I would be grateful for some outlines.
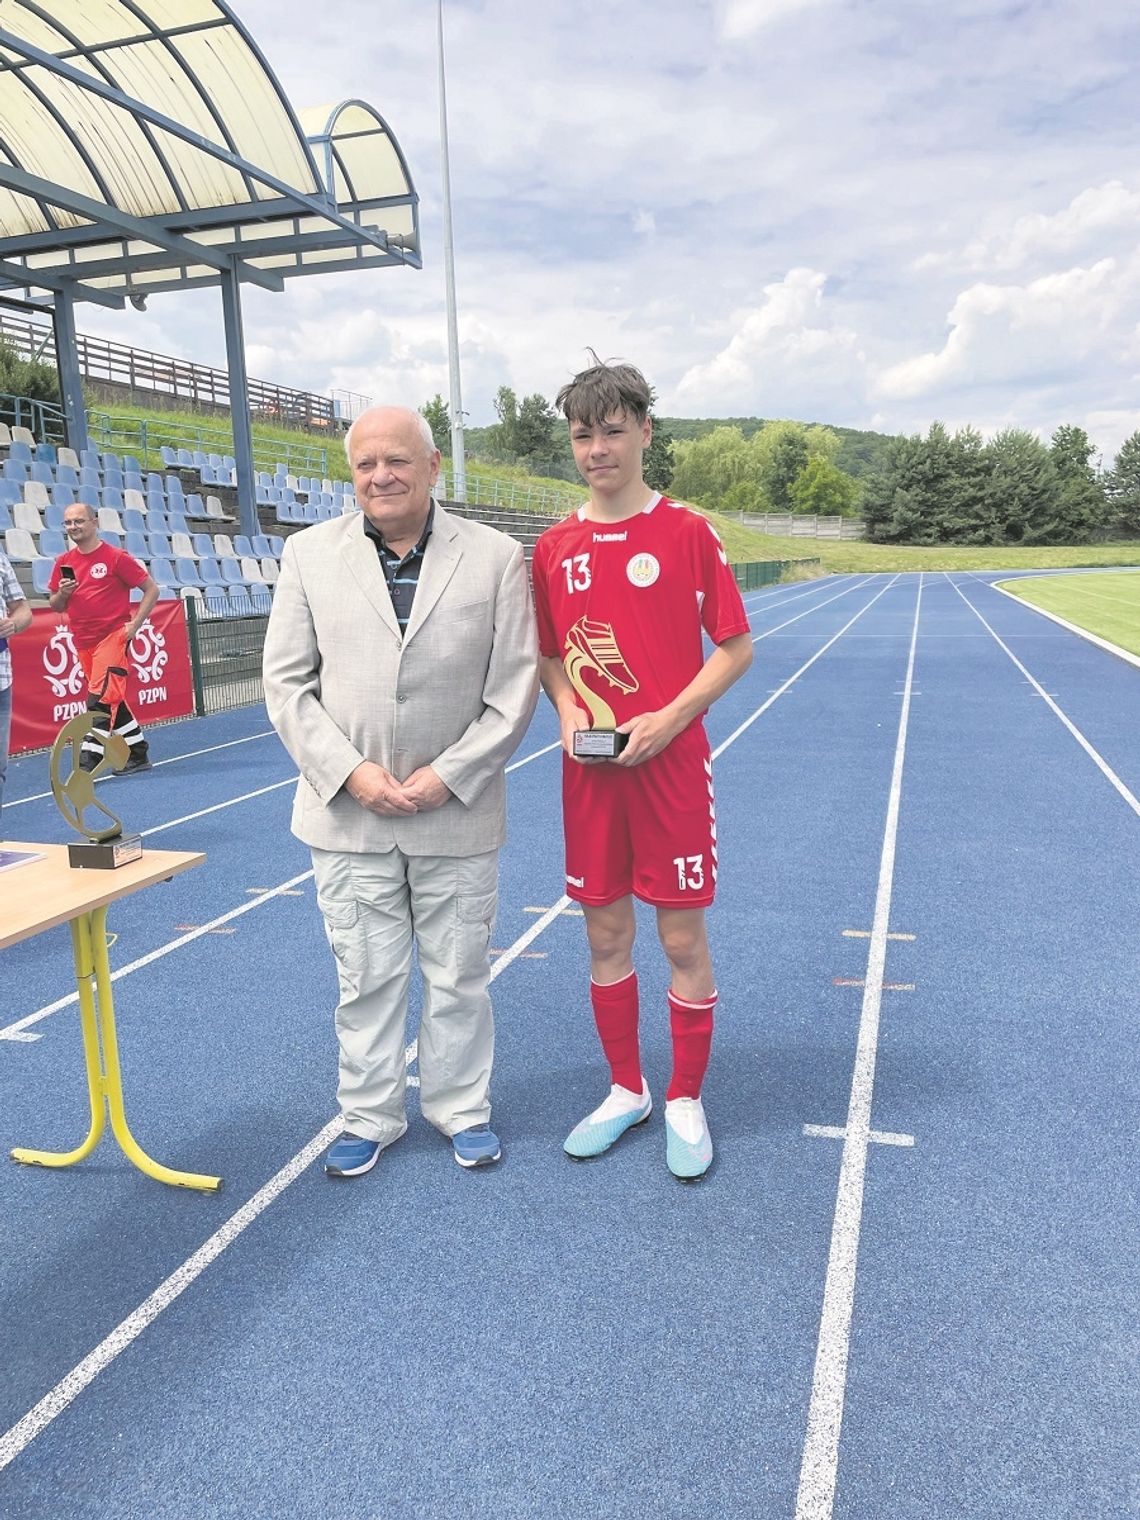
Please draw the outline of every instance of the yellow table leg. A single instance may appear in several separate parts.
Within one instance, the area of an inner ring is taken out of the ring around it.
[[[146,1174],[167,1184],[205,1191],[217,1191],[221,1186],[221,1178],[169,1169],[150,1158],[133,1137],[126,1119],[116,1033],[104,907],[72,922],[76,974],[91,1108],[91,1130],[82,1145],[68,1154],[18,1149],[11,1151],[12,1160],[39,1165],[61,1167],[73,1164],[91,1154],[103,1133],[105,1108],[110,1114],[112,1131],[129,1160]]]

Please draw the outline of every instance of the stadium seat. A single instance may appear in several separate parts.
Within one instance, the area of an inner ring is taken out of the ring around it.
[[[37,596],[46,597],[50,594],[49,581],[53,567],[53,561],[45,559],[35,559],[31,564],[33,591]]]
[[[242,534],[233,535],[232,541],[235,554],[239,559],[255,555],[249,536]]]
[[[145,498],[140,491],[127,487],[123,493],[124,507],[129,510],[135,510],[142,514],[146,508]]]
[[[168,586],[177,589],[178,581],[172,564],[166,559],[155,559],[150,562],[149,569],[150,573],[159,586]]]
[[[100,488],[102,484],[101,473],[99,469],[84,465],[79,469],[79,487],[92,487],[96,489]]]
[[[201,495],[196,493],[189,493],[185,499],[185,516],[190,519],[202,520],[207,516],[204,500]]]
[[[203,604],[207,615],[213,618],[223,618],[231,615],[231,608],[227,590],[221,585],[207,586],[203,594]]]
[[[47,486],[41,482],[30,480],[24,483],[23,494],[25,503],[38,508],[44,505],[51,499]]]
[[[23,499],[21,486],[18,482],[4,479],[0,479],[0,504],[11,506]]]
[[[40,509],[45,529],[63,530],[63,514],[64,508],[54,503],[49,503]]]
[[[261,557],[260,566],[262,574],[262,580],[269,585],[275,584],[279,577],[280,569],[277,559],[272,557]]]
[[[191,540],[193,556],[200,559],[214,557],[214,548],[211,534],[198,532],[192,535]]]
[[[216,468],[211,465],[206,465],[199,468],[199,476],[200,480],[203,485],[217,485],[225,483],[219,477],[219,473]]]
[[[14,527],[36,535],[43,531],[43,524],[38,507],[24,502],[14,504],[12,511],[12,516]]]
[[[56,480],[58,484],[73,490],[78,488],[80,481],[77,469],[67,464],[58,464],[56,468]]]
[[[251,542],[251,550],[258,558],[273,557],[273,551],[267,536],[261,533],[253,535]]]
[[[98,525],[101,530],[107,530],[121,535],[124,529],[119,512],[110,506],[104,505],[98,509]]]
[[[272,607],[272,594],[271,589],[268,585],[254,584],[248,589],[253,613],[260,615],[268,615]]]
[[[232,614],[239,616],[252,616],[255,610],[248,589],[243,585],[232,585],[229,590],[230,603]]]
[[[0,500],[0,533],[4,533],[13,527],[9,504]]]
[[[144,482],[140,473],[131,471],[125,471],[123,477],[123,484],[124,492],[131,491],[143,496],[145,495]]]
[[[135,473],[141,477],[142,473],[142,466],[139,460],[133,456],[125,454],[122,458],[122,467],[124,474],[129,473]]]
[[[192,558],[178,558],[175,562],[175,570],[181,587],[190,587],[202,589],[205,584],[199,574],[197,565]]]
[[[40,554],[53,560],[66,552],[69,546],[68,541],[62,531],[45,527],[38,537],[38,549]]]
[[[278,503],[275,513],[275,520],[280,524],[292,525],[294,521],[294,512],[304,511],[300,504],[295,507],[287,503]]]
[[[215,555],[220,559],[236,559],[236,553],[231,538],[225,534],[214,534]]]
[[[103,508],[108,508],[120,513],[124,506],[124,499],[122,490],[105,484],[102,493]]]
[[[167,514],[168,531],[172,533],[189,534],[189,529],[185,515],[172,507]]]
[[[149,551],[147,537],[144,533],[138,530],[127,528],[125,532],[125,538],[124,547],[126,552],[142,562],[147,562],[149,558]]]
[[[7,423],[0,422],[0,446],[7,446],[11,441],[11,432]]]
[[[274,534],[267,535],[271,552],[274,558],[280,560],[283,554],[285,541],[282,536]]]
[[[244,580],[251,585],[264,584],[264,578],[262,574],[260,562],[256,557],[248,556],[243,556],[239,562],[241,574]]]
[[[176,475],[166,474],[164,477],[165,490],[168,500],[172,494],[178,497],[184,496],[184,489],[180,477]]]
[[[194,450],[191,455],[190,467],[199,471],[201,470],[203,466],[208,466],[209,462],[207,454],[199,450]]]
[[[181,559],[195,559],[199,556],[193,546],[191,536],[184,532],[172,530],[170,536],[171,545],[176,562]]]
[[[156,472],[147,472],[145,479],[145,487],[148,495],[157,494],[165,497],[165,493],[162,475]]]
[[[57,467],[65,466],[77,471],[80,464],[79,456],[75,450],[66,446],[60,446],[57,450]]]
[[[29,469],[27,462],[9,457],[3,462],[2,473],[5,479],[21,483],[27,481]]]
[[[29,441],[19,437],[20,433],[28,433],[25,429],[14,427],[12,431],[12,440],[9,453],[9,461],[23,464],[30,467],[33,461],[34,457]]]
[[[109,530],[100,530],[99,535],[100,540],[112,547],[118,549],[122,549],[122,535]]]
[[[169,467],[174,467],[177,463],[177,453],[174,448],[167,446],[162,446],[160,450],[160,455],[163,463]]]
[[[95,450],[90,448],[86,448],[80,451],[79,459],[81,468],[93,469],[97,472],[101,470],[101,459],[99,453]]]
[[[147,532],[160,532],[165,533],[167,529],[167,519],[165,510],[156,510],[149,507],[145,515]]]
[[[56,483],[54,471],[51,463],[37,459],[30,465],[30,481],[39,482],[46,488]]]
[[[174,556],[169,538],[165,531],[159,532],[149,531],[146,536],[148,548],[148,557],[152,559],[156,558],[173,560]]]
[[[206,500],[206,507],[207,517],[216,521],[230,521],[234,520],[225,510],[219,497],[207,495]]]
[[[146,494],[146,507],[148,511],[153,511],[165,515],[167,505],[165,495],[149,488]]]
[[[320,520],[320,507],[311,502],[302,507],[298,503],[293,509],[303,515],[299,518],[306,523],[313,523]],[[295,515],[294,521],[299,520]]]
[[[224,557],[219,561],[223,580],[230,585],[239,584],[244,585],[245,581],[240,563],[236,558]]]
[[[214,558],[201,558],[198,563],[198,571],[204,584],[221,587],[224,582],[219,561]]]
[[[93,486],[82,485],[75,491],[75,500],[96,509],[100,506],[99,489]]]
[[[111,470],[122,472],[123,468],[121,457],[111,452],[103,452],[99,457],[100,466],[104,471]]]
[[[33,450],[35,461],[39,463],[45,463],[50,466],[56,463],[56,447],[49,442],[40,442],[35,445]]]
[[[120,514],[123,525],[125,531],[146,532],[146,523],[144,513],[127,505]]]
[[[16,525],[4,533],[4,551],[8,559],[13,563],[31,563],[40,558],[35,540],[29,531]]]
[[[122,491],[125,484],[125,478],[122,471],[115,469],[105,469],[103,473],[103,482],[104,490],[111,488]],[[57,468],[57,476],[59,472]]]

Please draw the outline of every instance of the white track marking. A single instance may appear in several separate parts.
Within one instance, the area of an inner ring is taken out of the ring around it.
[[[983,625],[1029,683],[1033,689],[1046,703],[1106,778],[1136,815],[1140,818],[1140,801],[1112,769],[1105,760],[1072,722],[1052,697],[1048,694],[991,626],[973,603],[969,601],[956,583],[951,582],[958,594]]]
[[[759,707],[716,748],[712,751],[711,758],[715,760],[801,677],[885,592],[897,580],[897,576],[890,581],[858,612],[790,677],[779,687],[775,689],[763,704]]]
[[[289,893],[290,889],[311,878],[314,872],[310,869],[199,927],[171,941],[111,973],[110,979],[112,983],[164,957],[223,925],[259,907],[273,898]],[[71,992],[58,1000],[7,1026],[0,1029],[0,1040],[27,1038],[23,1032],[36,1023],[56,1012],[78,1001],[78,992]]]
[[[276,736],[273,729],[241,738],[152,762],[154,769],[206,754],[210,754],[262,738]],[[6,807],[13,807],[49,798],[53,795],[50,791],[4,802]],[[100,778],[96,784],[114,779],[110,776]],[[13,757],[14,761],[25,757]]]
[[[331,1121],[201,1247],[24,1416],[0,1437],[0,1472],[11,1463],[75,1398],[175,1300],[320,1154],[343,1128],[340,1117]],[[509,965],[571,904],[565,895],[519,937],[490,968],[492,981]],[[759,711],[716,750],[719,755],[759,717]],[[278,893],[313,875],[311,871],[273,890]],[[417,1047],[414,1041],[405,1049],[406,1064],[411,1064]],[[508,771],[526,763],[532,756],[509,767]],[[832,637],[819,654],[836,641]],[[771,707],[774,697],[763,705]]]
[[[810,607],[761,634],[754,636],[751,642],[755,643],[774,636],[801,619],[808,616],[834,601],[841,599],[852,592],[865,588],[868,582],[864,581],[848,587],[832,596],[815,603]],[[897,574],[872,600],[876,599],[898,579]]]
[[[327,1148],[341,1131],[344,1122],[339,1115],[324,1127],[196,1251],[49,1392],[35,1406],[0,1437],[0,1471],[7,1467],[27,1446],[221,1254]],[[490,977],[493,981],[570,902],[565,896],[537,923],[529,927],[491,968]],[[418,1053],[418,1042],[412,1041],[405,1049],[405,1065],[412,1065]],[[418,1079],[408,1079],[412,1085],[418,1085]]]
[[[255,798],[296,783],[296,775],[283,780],[170,821],[140,831],[142,836],[149,836]]]
[[[1140,668],[1140,657],[1063,618],[1058,614],[1031,602],[1006,590],[1001,586],[994,583],[988,583],[991,589],[1013,601],[1018,605],[1050,620],[1070,632]]]
[[[869,1130],[867,1136],[869,1143],[884,1144],[902,1147],[913,1147],[915,1143],[914,1136],[900,1133]],[[846,1129],[841,1126],[835,1126],[804,1124],[802,1133],[807,1137],[846,1140]]]
[[[889,794],[857,1044],[847,1116],[804,1447],[795,1510],[796,1520],[830,1520],[833,1512],[846,1381],[867,1156],[871,1130],[871,1116],[904,760],[923,586],[920,576]]]

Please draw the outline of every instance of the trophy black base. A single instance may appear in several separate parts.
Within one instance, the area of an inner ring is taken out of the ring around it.
[[[573,755],[579,758],[597,758],[611,760],[616,758],[624,749],[628,743],[629,735],[610,729],[584,729],[575,731],[573,738]]]
[[[113,869],[141,858],[143,851],[141,834],[121,834],[103,841],[87,841],[68,844],[69,866],[74,869]]]

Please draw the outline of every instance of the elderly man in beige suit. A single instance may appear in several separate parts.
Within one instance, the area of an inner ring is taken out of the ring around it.
[[[451,516],[432,497],[441,459],[423,417],[402,408],[376,407],[358,417],[345,441],[361,512],[314,525],[287,539],[264,649],[264,687],[269,715],[301,773],[293,807],[292,832],[311,848],[318,901],[338,973],[339,1100],[346,1128],[326,1156],[326,1172],[336,1177],[361,1176],[405,1130],[405,1034],[413,939],[425,984],[418,1048],[422,1112],[452,1143],[455,1160],[467,1167],[497,1161],[502,1151],[489,1123],[493,1038],[487,951],[497,902],[497,856],[505,837],[505,766],[528,726],[537,698],[537,635],[521,546],[486,525]]]

